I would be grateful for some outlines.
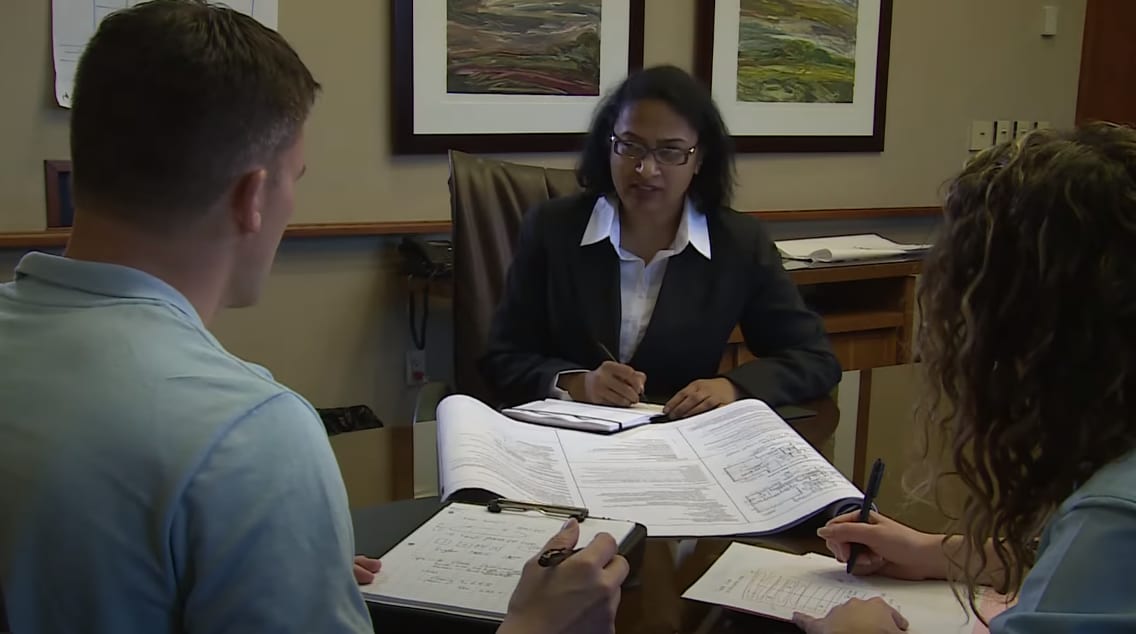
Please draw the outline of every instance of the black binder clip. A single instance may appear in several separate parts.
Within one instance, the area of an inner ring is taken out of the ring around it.
[[[589,514],[588,508],[557,505],[532,503],[499,498],[491,501],[487,504],[488,511],[493,513],[512,512],[523,512],[536,511],[547,516],[566,519],[571,518],[583,523]]]

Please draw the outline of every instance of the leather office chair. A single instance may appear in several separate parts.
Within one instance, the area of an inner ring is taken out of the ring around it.
[[[491,393],[477,369],[477,360],[485,351],[492,317],[503,292],[506,275],[511,262],[524,213],[539,203],[580,191],[573,170],[544,168],[483,158],[451,150],[449,155],[452,226],[454,249],[453,305],[454,319],[454,376],[456,392],[474,396],[490,404],[494,403]]]

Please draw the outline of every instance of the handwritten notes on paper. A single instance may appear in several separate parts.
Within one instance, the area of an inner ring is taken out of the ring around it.
[[[834,560],[816,555],[800,556],[734,543],[703,576],[683,596],[690,599],[724,605],[790,621],[795,611],[814,616],[824,616],[833,608],[855,598],[868,599],[883,594],[875,592],[862,581],[843,572]]]
[[[855,577],[847,574],[841,564],[830,558],[814,554],[801,556],[734,543],[702,577],[683,594],[685,598],[790,621],[795,611],[822,618],[834,607],[853,599],[882,598],[910,620],[910,634],[972,634],[980,623],[957,601],[948,582],[910,582],[878,577]]]
[[[112,12],[142,3],[147,0],[52,0],[52,24],[53,54],[56,77],[55,88],[56,98],[59,105],[70,108],[73,82],[79,59],[87,44],[104,18]],[[218,3],[251,16],[270,28],[276,29],[278,20],[278,0],[219,0]]]
[[[382,557],[383,568],[373,582],[361,588],[365,598],[386,604],[488,618],[500,618],[506,613],[509,599],[518,582],[525,562],[540,552],[550,538],[560,530],[562,520],[531,513],[490,513],[481,505],[451,504],[428,521],[396,547]],[[634,527],[631,523],[589,518],[580,525],[580,547],[586,546],[598,533],[608,532],[619,542],[628,536]]]
[[[833,505],[862,498],[861,492],[766,405],[756,400],[741,401],[679,422],[645,426],[608,436],[527,424],[508,419],[472,398],[458,395],[447,398],[439,405],[438,444],[443,498],[463,489],[484,489],[509,498],[588,507],[593,514],[644,523],[652,536],[705,536],[776,532]]]

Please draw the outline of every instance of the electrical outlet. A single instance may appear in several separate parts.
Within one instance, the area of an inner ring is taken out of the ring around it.
[[[424,350],[413,349],[406,353],[406,382],[407,386],[419,386],[425,384],[428,380],[426,369],[426,355]]]

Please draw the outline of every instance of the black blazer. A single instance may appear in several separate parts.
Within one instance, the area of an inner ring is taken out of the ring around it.
[[[652,318],[629,365],[645,373],[647,400],[662,402],[694,380],[720,376],[718,368],[732,330],[739,323],[748,348],[758,358],[725,374],[742,392],[774,406],[803,402],[827,394],[840,380],[841,368],[829,346],[820,317],[806,308],[797,289],[782,268],[780,255],[758,220],[725,208],[707,215],[712,258],[708,260],[690,246],[669,260]],[[495,315],[481,369],[501,404],[510,405],[546,398],[558,372],[597,367],[607,360],[597,341],[613,351],[618,349],[621,304],[618,256],[608,240],[584,247],[580,243],[597,198],[593,195],[582,194],[547,201],[526,214],[503,297]]]

